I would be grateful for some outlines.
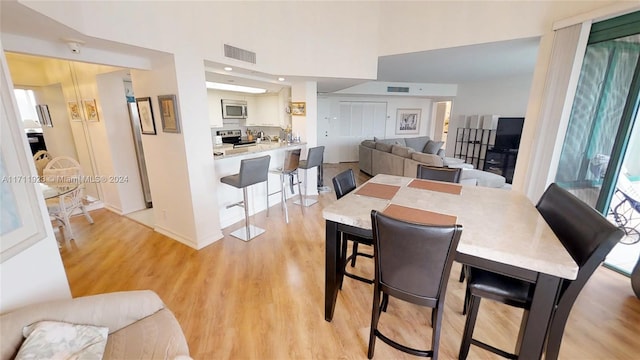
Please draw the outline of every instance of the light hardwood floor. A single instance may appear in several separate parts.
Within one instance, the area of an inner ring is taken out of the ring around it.
[[[74,297],[108,292],[139,289],[154,289],[175,314],[185,333],[193,359],[366,359],[373,286],[346,278],[337,301],[334,319],[330,324],[324,320],[324,266],[325,260],[323,206],[336,200],[334,192],[319,195],[319,204],[306,208],[303,216],[299,207],[290,203],[290,223],[286,224],[279,206],[274,206],[269,217],[263,212],[254,217],[254,223],[267,229],[266,233],[246,243],[227,235],[241,223],[224,230],[223,239],[199,251],[194,250],[129,219],[105,210],[92,211],[95,225],[88,225],[82,216],[71,219],[77,239],[66,243],[60,251]],[[560,355],[560,359],[640,359],[640,301],[633,295],[629,279],[602,266],[594,275],[578,298],[568,322]],[[388,311],[381,316],[380,325],[382,331],[415,347],[428,348],[430,343],[430,310],[391,299]],[[474,337],[511,351],[514,346],[522,311],[483,300]],[[461,265],[455,264],[450,277],[440,346],[442,359],[457,359],[464,321],[461,313],[464,288],[457,280]],[[331,177],[348,167],[354,167],[360,184],[369,178],[357,170],[357,164],[325,165],[325,186],[331,186]],[[415,358],[391,348],[378,339],[375,354],[376,359],[396,359]],[[374,263],[369,259],[358,259],[357,272],[372,277]],[[494,355],[472,346],[469,359],[498,359]]]

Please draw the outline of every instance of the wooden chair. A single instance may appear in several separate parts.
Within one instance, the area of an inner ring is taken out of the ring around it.
[[[351,273],[346,270],[346,266],[350,263],[351,267],[355,267],[357,256],[362,256],[368,258],[373,258],[373,255],[365,253],[358,252],[358,245],[363,244],[368,246],[372,246],[372,240],[365,238],[349,234],[343,234],[342,245],[342,256],[340,257],[345,259],[344,267],[345,265],[344,275],[368,284],[372,284],[374,280],[361,277]],[[341,198],[352,191],[356,188],[356,181],[352,169],[348,169],[335,176],[332,180],[337,199]],[[348,257],[346,256],[347,248],[347,241],[353,241],[352,254]]]
[[[556,184],[551,184],[544,193],[536,206],[539,212],[572,257],[579,267],[577,278],[573,280],[564,280],[561,284],[560,296],[557,300],[548,333],[545,359],[557,359],[566,322],[574,302],[589,278],[622,236],[623,232],[587,204]],[[472,338],[481,298],[486,298],[524,309],[526,317],[530,308],[532,291],[535,285],[521,280],[479,269],[467,267],[467,295],[465,301],[468,312],[458,359],[466,359],[469,349],[472,344],[507,358],[517,358],[519,355],[509,353]]]
[[[418,224],[392,218],[374,210],[371,213],[374,243],[375,270],[374,293],[368,353],[368,359],[373,358],[376,338],[397,349],[413,355],[431,357],[437,360],[439,353],[439,342],[443,317],[446,290],[451,269],[462,230],[460,225],[441,226]],[[411,303],[432,308],[431,319],[432,325],[431,350],[419,350],[405,346],[383,335],[378,328],[381,313],[387,309],[389,295]]]

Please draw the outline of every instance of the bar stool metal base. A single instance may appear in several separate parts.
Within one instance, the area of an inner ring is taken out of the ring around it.
[[[305,197],[304,199],[303,197],[302,203],[304,207],[308,207],[318,202],[317,200],[313,198],[309,198]],[[299,200],[295,200],[293,203],[297,205],[301,205],[301,201]]]
[[[243,226],[243,227],[232,232],[230,235],[235,237],[244,241],[249,241],[258,236],[264,233],[265,231],[264,229],[251,225],[249,225],[249,236],[247,236],[247,227]]]

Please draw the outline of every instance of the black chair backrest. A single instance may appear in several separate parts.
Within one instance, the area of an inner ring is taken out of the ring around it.
[[[267,181],[270,159],[270,155],[265,155],[265,156],[254,158],[241,160],[239,175],[239,183],[240,187],[244,187],[258,183],[262,182]]]
[[[418,165],[417,172],[417,178],[422,179],[441,181],[456,183],[459,183],[462,170],[461,168],[432,167],[424,165]]]
[[[299,162],[300,161],[301,149],[295,149],[293,150],[289,150],[285,153],[285,157],[284,164],[282,171],[285,173],[290,173],[294,171],[298,168]]]
[[[356,188],[356,182],[354,174],[351,168],[347,170],[342,172],[335,176],[332,180],[334,187],[337,199],[339,199],[345,195],[352,191]]]
[[[306,168],[308,169],[322,165],[323,160],[324,146],[317,146],[319,147],[314,147],[309,149],[308,154],[308,156],[306,164]]]
[[[560,295],[553,320],[550,329],[549,341],[547,345],[547,357],[555,358],[559,350],[563,331],[572,306],[580,292],[588,280],[622,236],[623,232],[610,222],[598,212],[563,188],[554,183],[549,186],[540,199],[536,207],[545,220],[579,267],[577,278],[571,281],[567,280],[563,281]]]
[[[382,290],[395,297],[421,305],[433,307],[437,306],[439,300],[444,298],[451,268],[462,229],[461,225],[442,226],[419,224],[404,221],[387,216],[373,209],[371,213],[374,240],[375,276]]]

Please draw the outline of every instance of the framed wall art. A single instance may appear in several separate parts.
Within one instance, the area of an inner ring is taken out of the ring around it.
[[[177,101],[175,95],[162,95],[158,96],[158,100],[160,108],[161,120],[163,132],[172,133],[181,133],[180,122],[179,117],[177,109]]]
[[[421,116],[421,109],[397,109],[396,128],[395,134],[418,134]]]
[[[87,121],[92,121],[96,122],[99,121],[98,112],[95,99],[85,99],[84,101],[83,99],[83,104],[87,118]]]
[[[291,115],[296,116],[305,116],[306,114],[306,102],[292,102],[290,107],[291,111]]]
[[[49,127],[53,127],[48,106],[49,105],[36,105],[36,111],[41,125]]]
[[[82,121],[82,116],[81,114],[79,105],[77,101],[69,101],[68,104],[68,108],[70,115],[72,121]]]
[[[136,98],[136,102],[138,109],[138,113],[140,121],[141,130],[142,134],[156,135],[156,129],[155,125],[150,97],[144,97],[140,98]]]

